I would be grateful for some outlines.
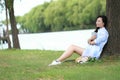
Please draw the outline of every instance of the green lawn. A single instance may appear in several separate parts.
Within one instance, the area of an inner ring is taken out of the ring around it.
[[[120,80],[120,57],[114,58],[116,57],[108,57],[102,58],[102,59],[95,62],[91,62],[84,64],[78,64],[73,61],[73,60],[79,56],[75,54],[70,58],[66,60],[68,61],[63,62],[63,64],[56,66],[54,66],[48,67],[48,64],[51,63],[51,62],[62,54],[62,51],[49,51],[31,50],[0,50],[0,80]]]

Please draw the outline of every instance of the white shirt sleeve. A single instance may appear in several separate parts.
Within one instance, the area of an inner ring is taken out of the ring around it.
[[[95,36],[93,35],[97,36],[97,33],[96,32],[92,32],[92,36]]]
[[[97,45],[102,42],[106,42],[108,38],[108,33],[102,30],[99,34],[98,32],[98,35],[96,36],[98,36],[94,41],[96,45]]]

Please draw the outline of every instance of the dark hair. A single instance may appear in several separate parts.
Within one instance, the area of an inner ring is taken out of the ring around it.
[[[97,33],[99,28],[101,27],[96,27],[95,31],[93,31]]]
[[[107,17],[103,15],[101,15],[97,17],[96,20],[99,18],[102,18],[103,24],[104,22],[104,27],[108,26],[107,25]],[[95,31],[93,32],[98,32],[98,29],[101,27],[96,27]]]

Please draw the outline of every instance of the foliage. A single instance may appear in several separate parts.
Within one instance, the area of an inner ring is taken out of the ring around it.
[[[94,28],[95,18],[99,15],[105,15],[106,5],[106,0],[57,0],[55,1],[47,2],[34,8],[28,13],[23,16],[22,16],[20,20],[18,20],[18,23],[20,23],[22,27],[20,27],[26,30],[26,31],[33,32],[38,32],[55,31],[68,30],[83,29],[91,28],[86,25],[90,25],[94,27],[91,27]]]
[[[22,28],[26,30],[24,31],[28,31],[29,29],[29,32],[41,32],[39,31],[43,32],[47,30],[47,26],[45,26],[44,22],[44,18],[43,13],[45,9],[48,5],[50,3],[44,3],[44,5],[40,5],[32,9],[29,13],[24,15],[24,16],[19,19],[18,18],[18,22],[20,22]]]
[[[61,65],[48,67],[48,64],[52,62],[52,60],[56,59],[56,58],[62,54],[62,52],[56,51],[49,51],[31,50],[16,50],[12,49],[14,50],[0,50],[0,80],[120,80],[120,75],[119,77],[120,71],[120,56],[116,57],[107,57],[109,56],[102,58],[102,59],[95,62],[92,62],[84,64],[78,64],[74,62],[74,59],[79,56],[74,54],[71,58],[70,58],[65,61]]]

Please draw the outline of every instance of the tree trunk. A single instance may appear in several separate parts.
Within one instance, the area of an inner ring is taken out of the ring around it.
[[[18,36],[18,31],[16,26],[16,22],[14,14],[14,10],[13,3],[14,5],[14,0],[5,0],[5,3],[9,12],[10,20],[11,26],[12,34],[13,48],[21,49],[20,48]]]
[[[8,16],[7,5],[5,4],[6,17],[6,28],[7,26],[6,31],[6,35],[5,35],[7,39],[8,45],[9,50],[11,47],[11,43],[9,35],[8,24]]]
[[[106,3],[107,9],[106,8],[107,12],[108,22],[108,26],[109,38],[108,43],[105,49],[105,53],[108,54],[112,55],[116,55],[120,54],[120,33],[119,35],[120,27],[120,0],[107,0],[107,5]]]
[[[10,10],[9,9],[10,21],[12,30],[12,34],[13,44],[13,48],[17,48],[20,49],[20,47],[18,37],[18,31],[16,26],[16,22],[14,14],[14,10],[12,6]]]

